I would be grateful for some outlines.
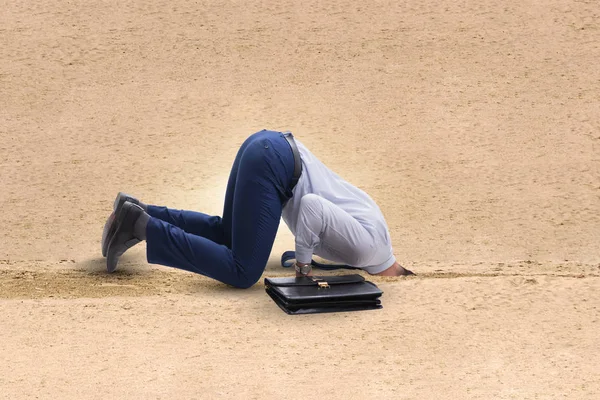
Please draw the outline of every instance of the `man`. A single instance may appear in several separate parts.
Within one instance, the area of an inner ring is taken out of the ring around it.
[[[289,133],[263,130],[250,136],[239,149],[229,177],[222,217],[144,204],[135,198],[119,193],[114,204],[114,210],[105,224],[102,241],[102,254],[107,257],[107,268],[110,273],[115,270],[120,256],[129,248],[143,240],[147,242],[147,262],[183,269],[204,275],[236,287],[248,288],[259,280],[266,266],[280,221],[281,216],[296,238],[296,276],[310,275],[313,253],[329,260],[361,268],[371,274],[393,276],[413,274],[397,263],[393,254],[388,228],[380,209],[366,193],[348,183],[330,170]]]

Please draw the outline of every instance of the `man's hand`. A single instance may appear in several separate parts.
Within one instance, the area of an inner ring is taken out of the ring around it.
[[[415,275],[413,272],[403,267],[397,262],[394,263],[394,264],[387,269],[379,273],[378,273],[374,275],[385,276],[404,276]]]

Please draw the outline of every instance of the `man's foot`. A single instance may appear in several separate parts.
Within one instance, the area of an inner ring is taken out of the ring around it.
[[[136,198],[122,192],[119,192],[114,202],[113,206],[113,210],[115,210],[115,211],[121,207],[126,201],[136,204],[140,205],[140,201]]]
[[[114,219],[110,229],[115,231],[109,243],[107,253],[107,272],[112,272],[116,269],[120,256],[127,250],[145,238],[145,227],[149,217],[139,205],[126,201],[120,208]],[[139,218],[143,218],[144,225],[140,227]],[[144,233],[139,233],[142,229]]]
[[[139,200],[133,197],[121,192],[119,192],[115,199],[113,207],[113,211],[108,218],[106,222],[103,230],[102,241],[102,253],[103,257],[106,257],[108,246],[114,234],[114,230],[117,226],[113,223],[116,216],[119,212],[121,208],[126,201],[136,204],[140,204]]]

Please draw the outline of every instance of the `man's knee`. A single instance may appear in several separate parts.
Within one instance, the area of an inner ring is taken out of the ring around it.
[[[233,281],[229,283],[233,286],[238,288],[245,289],[249,288],[258,282],[265,268],[254,268],[251,266],[245,266],[238,263],[237,266],[237,275]]]

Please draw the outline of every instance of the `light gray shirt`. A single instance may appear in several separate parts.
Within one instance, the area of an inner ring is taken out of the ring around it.
[[[395,263],[388,227],[380,209],[371,197],[363,191],[349,183],[328,168],[319,160],[299,141],[295,138],[302,161],[303,172],[293,192],[293,196],[283,208],[282,218],[295,237],[297,262],[310,263],[314,254],[331,261],[361,268],[373,274],[383,271]]]

